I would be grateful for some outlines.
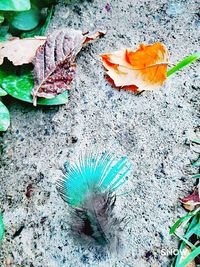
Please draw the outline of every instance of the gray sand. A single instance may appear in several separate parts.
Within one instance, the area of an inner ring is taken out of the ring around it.
[[[192,171],[189,165],[195,155],[188,146],[188,140],[196,137],[195,128],[199,125],[198,110],[199,63],[195,63],[168,79],[162,89],[137,96],[129,92],[113,90],[104,78],[104,71],[97,55],[127,47],[135,48],[140,42],[151,43],[158,41],[165,43],[171,53],[170,62],[175,63],[199,49],[199,33],[200,25],[198,11],[199,1],[191,0],[169,1],[165,0],[157,1],[112,0],[110,3],[111,11],[106,11],[107,0],[97,0],[88,2],[66,6],[58,5],[48,32],[64,27],[93,31],[107,28],[107,35],[82,50],[77,59],[78,68],[76,77],[72,85],[70,102],[65,106],[47,108],[41,107],[36,108],[8,98],[8,104],[12,118],[12,124],[9,130],[0,136],[1,148],[0,178],[1,176],[0,201],[6,227],[6,233],[0,253],[0,266],[27,267],[66,267],[87,266],[146,267],[169,266],[169,259],[161,252],[177,247],[177,240],[169,235],[169,229],[176,219],[185,213],[178,202],[178,198],[187,194],[193,183],[188,174]],[[62,175],[63,163],[67,160],[76,160],[79,154],[88,148],[111,151],[120,156],[127,155],[134,166],[135,173],[118,193],[128,193],[117,198],[115,212],[120,219],[126,216],[126,224],[121,238],[123,246],[118,254],[109,252],[93,244],[85,245],[75,242],[69,229],[69,210],[56,190],[55,183]],[[24,195],[29,184],[33,185],[33,193],[29,199]],[[12,237],[20,227],[24,227],[17,237]]]

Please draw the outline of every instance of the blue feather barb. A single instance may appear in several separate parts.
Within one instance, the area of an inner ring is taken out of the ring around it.
[[[128,164],[126,156],[117,161],[117,159],[108,153],[98,154],[90,153],[84,156],[81,156],[78,163],[68,164],[66,176],[58,182],[58,188],[63,198],[72,208],[73,225],[77,233],[90,237],[91,237],[101,244],[108,243],[111,236],[108,232],[110,231],[113,233],[112,227],[117,224],[117,219],[113,217],[113,211],[112,213],[116,198],[115,191],[127,181],[127,176],[131,169],[131,164]]]

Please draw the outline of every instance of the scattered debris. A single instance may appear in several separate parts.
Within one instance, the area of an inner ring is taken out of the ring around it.
[[[19,229],[14,233],[12,237],[13,239],[20,235],[25,226],[23,225],[21,225]]]
[[[31,184],[29,184],[26,189],[26,190],[25,194],[27,198],[30,198],[32,194],[33,190],[33,185]]]

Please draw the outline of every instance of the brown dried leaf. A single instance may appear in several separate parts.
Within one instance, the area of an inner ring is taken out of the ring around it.
[[[15,38],[9,40],[5,42],[1,42],[0,45],[0,65],[3,64],[4,58],[8,58],[15,66],[19,65],[31,63],[35,55],[38,48],[45,43],[46,39],[46,37],[36,37],[32,38],[27,38],[23,39]]]
[[[98,38],[99,37],[101,37],[105,35],[107,33],[104,31],[97,31],[97,32],[91,35],[88,35],[89,32],[85,33],[82,34],[87,36],[86,37],[84,43],[85,44],[87,44],[92,41]]]
[[[98,32],[91,36],[82,33],[81,31],[72,29],[64,29],[62,30],[55,31],[52,35],[48,36],[46,43],[41,47],[37,50],[35,58],[33,62],[34,66],[35,81],[35,85],[32,91],[34,105],[36,105],[37,97],[52,98],[62,93],[66,90],[70,90],[70,85],[74,77],[75,73],[76,65],[74,61],[77,55],[83,46],[90,41],[95,39],[100,36],[106,34],[102,32]]]

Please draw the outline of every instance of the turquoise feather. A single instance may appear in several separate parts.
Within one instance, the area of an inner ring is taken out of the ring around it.
[[[77,163],[70,164],[70,163],[65,164],[67,173],[64,178],[58,182],[58,188],[63,198],[72,208],[71,212],[73,221],[72,223],[74,231],[80,234],[92,238],[100,244],[108,244],[110,239],[112,238],[115,232],[119,233],[119,228],[116,232],[116,227],[119,223],[118,219],[115,218],[113,214],[113,210],[116,198],[115,191],[127,181],[127,176],[131,171],[131,164],[129,164],[127,158],[123,156],[119,161],[112,155],[107,153],[99,154],[90,153],[80,157]]]
[[[90,154],[85,157],[80,157],[79,162],[68,166],[66,175],[64,180],[60,181],[60,188],[63,196],[66,201],[70,205],[74,207],[80,207],[83,205],[84,201],[90,192],[102,192],[102,193],[107,191],[112,192],[116,191],[121,185],[127,181],[127,176],[131,169],[131,165],[127,163],[127,158],[123,157],[116,162],[116,158],[109,154],[105,153],[101,155],[98,154],[94,155],[90,153]]]

